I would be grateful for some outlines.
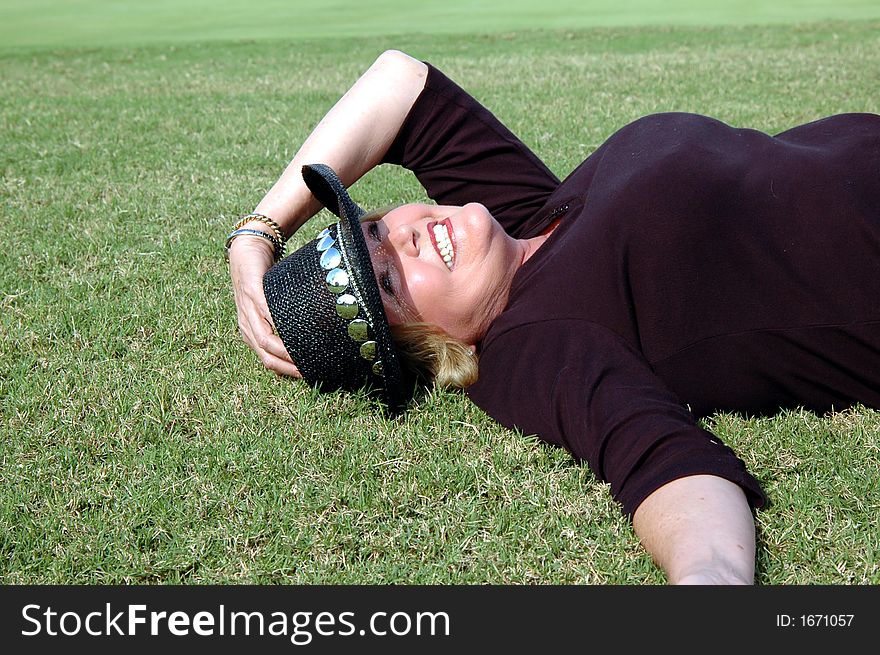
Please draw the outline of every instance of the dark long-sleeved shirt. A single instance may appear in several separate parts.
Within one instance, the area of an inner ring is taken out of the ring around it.
[[[646,496],[667,482],[687,475],[713,474],[740,484],[753,507],[766,501],[760,486],[733,451],[697,424],[697,419],[719,410],[762,414],[789,407],[805,407],[819,412],[860,403],[880,408],[880,116],[859,113],[833,116],[772,136],[692,114],[672,113],[647,116],[620,129],[562,182],[487,110],[432,66],[425,87],[385,159],[412,169],[431,197],[443,204],[484,203],[509,233],[521,239],[538,235],[559,217],[559,227],[515,275],[507,306],[480,343],[480,380],[468,390],[470,398],[498,421],[569,449],[576,458],[586,460],[631,515]]]

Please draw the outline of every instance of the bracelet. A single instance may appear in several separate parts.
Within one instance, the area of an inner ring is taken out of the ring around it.
[[[286,238],[283,233],[279,224],[270,218],[262,214],[256,213],[252,213],[245,216],[234,226],[233,230],[241,229],[246,224],[253,221],[258,221],[263,223],[270,227],[274,233],[280,246],[279,260],[283,256],[283,252],[286,242]]]
[[[277,262],[281,257],[280,253],[283,253],[283,245],[279,244],[276,237],[264,231],[260,230],[245,228],[237,228],[230,233],[226,239],[224,257],[228,263],[229,257],[229,252],[231,245],[235,238],[244,235],[261,237],[269,241],[272,245],[274,258]]]

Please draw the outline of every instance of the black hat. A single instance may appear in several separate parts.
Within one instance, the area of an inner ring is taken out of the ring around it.
[[[366,387],[379,388],[391,414],[404,410],[407,396],[398,356],[392,338],[360,221],[365,212],[350,197],[334,171],[323,163],[302,167],[304,181],[314,196],[341,220],[320,232],[317,238],[277,263],[264,274],[263,282],[266,299],[275,326],[288,352],[305,380],[325,390],[356,390]]]

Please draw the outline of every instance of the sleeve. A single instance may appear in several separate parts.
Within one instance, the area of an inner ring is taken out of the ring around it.
[[[578,320],[558,320],[541,324],[538,333],[530,326],[517,328],[495,340],[481,353],[480,380],[468,391],[472,399],[499,422],[568,449],[578,461],[586,461],[597,478],[610,484],[611,492],[629,518],[648,495],[665,484],[679,478],[699,474],[716,475],[740,485],[752,507],[762,507],[767,500],[759,484],[747,471],[744,463],[718,437],[698,426],[692,414],[653,372],[643,357],[616,335],[601,326]]]
[[[483,203],[509,233],[518,237],[528,234],[529,220],[542,208],[560,182],[546,165],[491,113],[440,71],[429,64],[426,84],[382,162],[401,165],[413,172],[430,197],[440,204],[461,205],[471,202]]]

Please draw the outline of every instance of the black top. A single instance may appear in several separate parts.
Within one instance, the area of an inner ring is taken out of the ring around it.
[[[558,228],[515,276],[507,308],[491,327],[480,347],[480,379],[468,392],[472,399],[499,422],[566,447],[607,481],[629,515],[650,492],[678,477],[701,473],[718,475],[740,484],[754,507],[764,503],[762,490],[733,452],[694,421],[717,410],[764,414],[792,406],[824,411],[859,403],[880,408],[880,117],[868,114],[837,115],[771,136],[753,130],[737,129],[705,116],[676,113],[647,116],[617,131],[561,184],[523,144],[461,89],[431,67],[426,85],[387,158],[414,170],[431,197],[445,204],[482,201],[510,233],[520,238],[538,235],[557,215],[563,218]]]

